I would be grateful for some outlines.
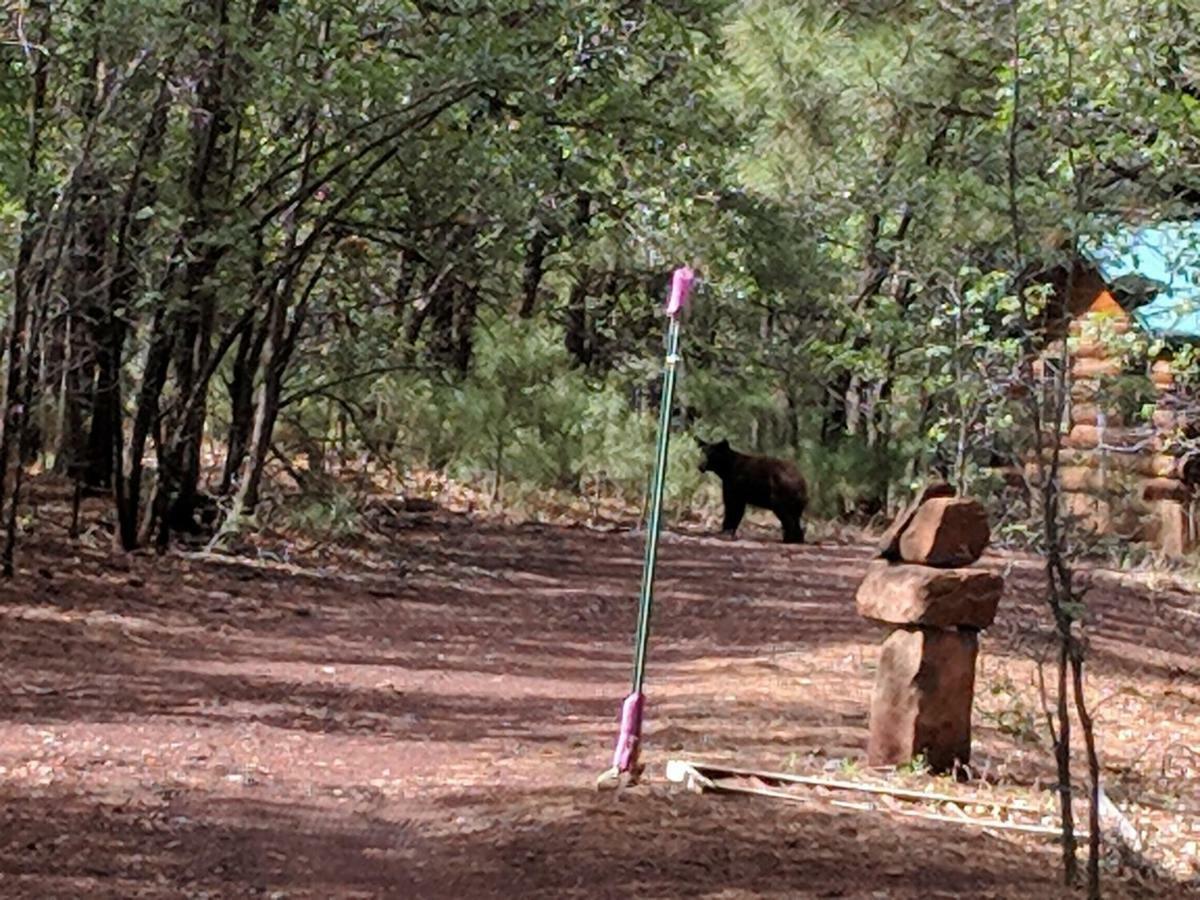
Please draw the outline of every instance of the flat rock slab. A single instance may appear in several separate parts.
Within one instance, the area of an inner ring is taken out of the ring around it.
[[[956,568],[950,569],[904,564],[894,564],[879,560],[871,563],[856,595],[856,610],[865,618],[894,625],[915,625],[937,628],[962,627],[980,629],[989,627],[994,620],[1004,583],[1001,577],[985,570]]]
[[[970,498],[950,497],[938,497],[923,502],[899,538],[899,550],[901,561],[937,567],[958,567],[970,565],[980,558],[990,541],[990,529],[986,512],[979,502]]]
[[[881,538],[879,545],[879,553],[882,558],[892,560],[900,560],[900,537],[912,521],[921,505],[928,500],[937,498],[952,497],[956,494],[954,487],[944,482],[938,482],[925,486],[918,494],[915,500],[906,507],[897,517]]]
[[[934,772],[944,772],[969,762],[971,747],[971,717],[978,639],[976,632],[897,629],[884,641],[870,712],[868,751],[869,764],[873,766],[906,765],[920,755]]]

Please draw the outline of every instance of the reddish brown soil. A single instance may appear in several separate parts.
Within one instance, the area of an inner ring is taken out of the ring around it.
[[[394,531],[386,541],[288,564],[263,559],[121,558],[44,538],[26,542],[19,578],[1,588],[0,895],[13,898],[688,897],[1060,897],[1058,855],[1053,841],[812,804],[691,795],[665,783],[661,767],[673,755],[854,778],[865,748],[867,703],[880,635],[853,613],[853,591],[870,551],[866,546],[781,546],[773,535],[734,543],[697,535],[664,537],[651,654],[644,784],[619,793],[596,793],[593,780],[609,762],[619,701],[626,692],[642,548],[637,534],[539,526],[505,527],[438,515]],[[1181,594],[1148,592],[1100,578],[1090,597],[1097,615],[1090,680],[1110,793],[1147,833],[1159,876],[1107,871],[1110,896],[1187,897],[1188,842],[1200,839],[1196,748],[1200,746],[1200,657],[1195,600]],[[994,794],[1037,799],[1053,778],[1030,658],[1046,648],[1034,562],[991,557],[996,568],[1014,566],[997,625],[984,636],[976,714],[976,768]]]

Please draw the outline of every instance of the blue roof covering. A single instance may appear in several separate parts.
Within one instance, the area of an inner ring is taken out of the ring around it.
[[[1150,333],[1158,337],[1200,341],[1200,222],[1166,222],[1120,229],[1091,244],[1085,251],[1110,287],[1132,288],[1135,293],[1146,292],[1152,299],[1132,310],[1134,319]]]

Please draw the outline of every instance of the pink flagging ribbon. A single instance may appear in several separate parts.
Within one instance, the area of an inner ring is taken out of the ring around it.
[[[683,266],[676,269],[673,274],[670,295],[666,307],[667,316],[676,317],[686,305],[695,280],[695,273],[689,266]]]
[[[630,693],[622,705],[620,730],[613,759],[613,767],[620,772],[628,772],[636,765],[641,735],[642,723],[645,695],[640,692]]]

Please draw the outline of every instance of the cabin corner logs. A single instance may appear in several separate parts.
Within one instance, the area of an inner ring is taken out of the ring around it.
[[[1087,279],[1077,288],[1087,299],[1086,305],[1076,302],[1067,329],[1070,369],[1066,433],[1062,437],[1059,474],[1064,507],[1086,530],[1151,545],[1167,556],[1181,556],[1197,542],[1195,472],[1178,439],[1192,424],[1179,397],[1169,349],[1152,360],[1140,377],[1127,364],[1121,340],[1134,326],[1130,316],[1105,287]],[[1033,369],[1038,380],[1062,358],[1062,338],[1050,342]],[[1026,462],[1025,477],[1036,486],[1039,469],[1034,451]],[[1136,410],[1153,407],[1149,416]]]

